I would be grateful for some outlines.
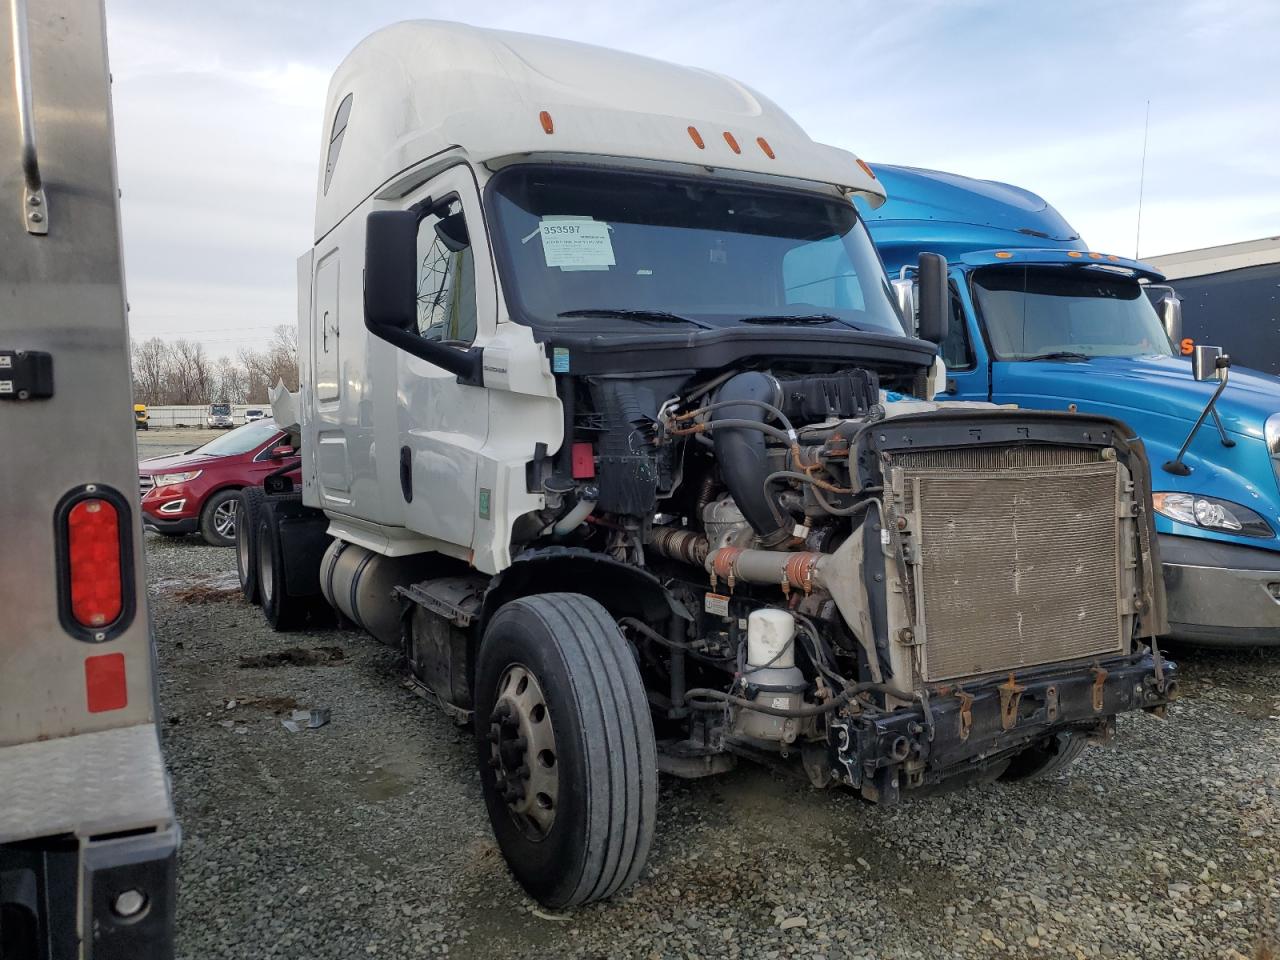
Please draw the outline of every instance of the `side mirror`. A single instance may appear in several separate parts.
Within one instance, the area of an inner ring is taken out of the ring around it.
[[[940,345],[947,337],[950,314],[947,259],[941,255],[932,253],[920,253],[918,263],[918,313],[917,336],[921,339]]]
[[[1231,363],[1230,357],[1222,352],[1221,348],[1216,346],[1196,344],[1192,356],[1193,373],[1194,379],[1198,381],[1204,381],[1215,378],[1225,379],[1224,371],[1230,367]]]
[[[1147,285],[1147,292],[1152,298],[1162,324],[1171,343],[1176,350],[1179,346],[1182,339],[1182,321],[1181,302],[1172,287],[1167,285]]]
[[[271,449],[269,454],[269,458],[275,460],[280,460],[295,456],[295,449],[291,446],[286,444],[284,445],[279,445]]]
[[[893,279],[891,283],[901,315],[909,333],[913,332],[916,325],[915,282],[910,279]]]
[[[365,326],[373,335],[427,362],[453,373],[465,384],[482,385],[481,348],[460,349],[421,337],[416,331],[417,317],[417,236],[421,215],[417,210],[374,211],[367,216],[363,299]],[[456,242],[460,232],[465,237],[465,223],[455,225],[450,238]]]

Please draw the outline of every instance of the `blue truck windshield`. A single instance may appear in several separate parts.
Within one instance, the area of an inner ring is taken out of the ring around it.
[[[835,197],[660,174],[531,166],[511,168],[494,180],[491,199],[498,226],[496,239],[513,315],[527,322],[634,331],[673,323],[704,328],[750,323],[841,326],[903,335],[903,329],[878,257],[850,202]]]
[[[1063,353],[1080,354],[1086,357],[1172,355],[1172,349],[1158,316],[1136,280],[1089,269],[1013,265],[985,268],[975,273],[973,283],[974,300],[996,359],[1016,361]]]

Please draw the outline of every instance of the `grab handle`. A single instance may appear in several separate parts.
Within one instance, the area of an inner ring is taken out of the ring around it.
[[[43,235],[48,233],[48,211],[39,165],[32,99],[31,71],[26,0],[11,0],[11,19],[17,110],[20,127],[24,181],[22,200],[22,215],[28,234]]]

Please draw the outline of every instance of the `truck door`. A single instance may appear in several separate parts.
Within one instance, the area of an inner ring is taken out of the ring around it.
[[[396,351],[400,494],[404,499],[405,525],[418,533],[470,548],[475,531],[477,504],[478,453],[487,440],[490,398],[486,388],[460,384],[456,375],[403,351]],[[409,204],[431,197],[432,209],[418,225],[418,334],[455,346],[482,345],[495,334],[497,310],[494,270],[485,236],[475,181],[468,168],[457,165],[431,180],[417,193],[405,198]]]
[[[947,337],[940,347],[940,352],[947,369],[947,383],[944,398],[953,400],[986,401],[990,399],[989,363],[985,347],[976,322],[976,315],[964,284],[962,274],[952,274],[960,280],[952,279],[950,296],[951,314]]]

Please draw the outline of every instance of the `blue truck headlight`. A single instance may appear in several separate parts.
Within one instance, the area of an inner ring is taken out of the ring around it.
[[[1253,537],[1274,537],[1274,530],[1260,514],[1242,505],[1208,496],[1168,492],[1157,492],[1152,495],[1154,508],[1160,514],[1172,520],[1198,527]]]
[[[1273,463],[1278,483],[1280,485],[1280,412],[1270,416],[1265,423],[1264,433],[1268,451]]]

